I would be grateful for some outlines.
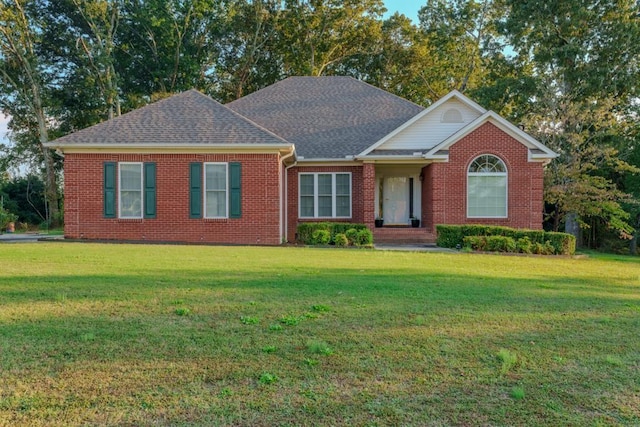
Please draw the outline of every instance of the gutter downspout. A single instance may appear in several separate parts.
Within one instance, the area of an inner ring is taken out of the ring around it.
[[[288,202],[288,188],[287,171],[292,167],[297,166],[297,159],[293,164],[289,166],[285,166],[284,171],[284,175],[281,181],[281,185],[283,185],[283,190],[280,195],[281,199],[280,208],[280,214],[281,218],[280,223],[280,236],[282,241],[286,236],[286,231],[288,228]],[[295,145],[291,152],[280,159],[282,165],[284,166],[284,161],[288,159],[295,155]]]

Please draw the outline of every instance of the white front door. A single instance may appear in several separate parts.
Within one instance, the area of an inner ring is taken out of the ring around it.
[[[385,177],[383,184],[383,216],[385,225],[407,225],[409,218],[409,177]]]

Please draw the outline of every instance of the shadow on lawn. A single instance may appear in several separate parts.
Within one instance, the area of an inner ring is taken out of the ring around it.
[[[251,315],[265,322],[277,323],[282,315],[303,316],[315,304],[326,304],[334,309],[325,319],[340,318],[332,327],[341,328],[351,324],[354,330],[369,330],[411,326],[416,318],[428,326],[437,327],[443,321],[448,326],[464,327],[465,322],[507,322],[511,319],[531,317],[542,321],[548,317],[566,316],[566,322],[575,322],[576,331],[584,327],[585,319],[616,316],[637,316],[640,304],[631,287],[605,285],[601,278],[581,279],[551,278],[547,280],[499,279],[484,276],[422,275],[341,269],[315,274],[265,274],[258,277],[248,277],[237,274],[212,276],[207,270],[182,272],[174,277],[149,273],[141,275],[51,276],[25,278],[17,290],[16,279],[0,278],[0,311],[5,314],[0,330],[9,341],[18,341],[28,346],[47,348],[53,345],[63,349],[69,343],[79,343],[78,347],[97,348],[92,357],[99,356],[100,347],[91,336],[99,335],[114,346],[115,353],[126,352],[127,342],[134,342],[144,354],[146,348],[163,348],[163,336],[176,335],[178,341],[170,353],[180,354],[179,348],[192,346],[191,338],[181,337],[186,329],[198,340],[221,334],[233,335],[248,330],[239,320],[241,316]],[[178,307],[188,307],[192,313],[183,317],[175,313]],[[535,321],[522,329],[536,330]],[[211,341],[211,345],[222,345],[225,339]],[[80,349],[73,357],[82,355]]]
[[[416,422],[410,416],[427,413],[450,421],[501,423],[506,420],[497,416],[506,406],[504,395],[514,383],[524,384],[530,409],[515,415],[511,422],[564,423],[584,406],[602,405],[600,397],[632,388],[635,380],[623,364],[638,354],[639,302],[633,286],[607,285],[602,278],[567,278],[505,279],[479,275],[429,274],[351,269],[289,272],[253,275],[215,273],[204,269],[167,275],[149,271],[136,275],[35,276],[26,278],[0,278],[0,313],[13,312],[0,322],[2,380],[15,374],[21,381],[37,383],[43,372],[54,393],[60,393],[59,384],[67,385],[63,407],[84,391],[65,384],[65,375],[71,375],[90,394],[113,388],[122,393],[112,399],[127,411],[142,411],[136,406],[144,396],[172,401],[171,396],[189,393],[217,401],[221,389],[233,387],[240,391],[232,399],[247,403],[245,410],[280,422],[282,414],[271,402],[284,395],[283,406],[291,409],[292,424],[306,416],[305,407],[330,417],[337,407],[346,414],[375,413],[380,421],[399,424]],[[513,349],[524,362],[524,368],[500,378],[496,353],[501,347]],[[336,354],[326,358],[308,353],[305,346],[310,337],[320,337],[330,343]],[[255,382],[266,366],[281,377],[281,383],[268,391]],[[275,332],[268,329],[285,315],[301,318],[300,324]],[[301,384],[317,388],[318,405],[300,394]],[[329,312],[313,313],[314,303],[329,306]],[[274,354],[265,354],[262,349],[268,343],[279,347]],[[304,365],[306,359],[320,360],[320,367],[313,369]],[[240,316],[254,316],[259,324],[243,324]],[[611,351],[620,359],[595,363]],[[190,307],[190,315],[178,316],[176,307]],[[621,413],[615,402],[607,405],[608,413]],[[267,406],[259,410],[250,406],[264,401]],[[475,417],[466,419],[461,406]],[[310,311],[315,317],[302,318]]]

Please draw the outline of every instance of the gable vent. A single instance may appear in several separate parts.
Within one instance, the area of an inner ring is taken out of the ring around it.
[[[463,123],[463,120],[461,112],[457,109],[453,108],[450,108],[443,113],[442,117],[441,122],[446,123]]]

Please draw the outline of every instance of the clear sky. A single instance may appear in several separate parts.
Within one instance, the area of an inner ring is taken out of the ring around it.
[[[401,13],[405,15],[410,18],[417,24],[418,22],[417,14],[419,9],[423,7],[426,3],[426,0],[384,0],[384,3],[388,11],[386,15],[387,16],[393,15],[396,11]]]

